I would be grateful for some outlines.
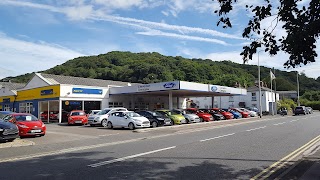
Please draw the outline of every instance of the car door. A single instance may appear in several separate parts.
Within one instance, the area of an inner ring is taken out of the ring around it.
[[[112,124],[114,127],[120,127],[121,126],[119,118],[119,112],[114,112],[110,114],[109,120]]]

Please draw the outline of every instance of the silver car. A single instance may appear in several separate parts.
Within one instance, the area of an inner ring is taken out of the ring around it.
[[[200,120],[199,116],[198,116],[195,114],[185,111],[181,109],[174,109],[173,111],[179,114],[181,114],[185,117],[186,121],[186,123],[195,123],[200,122]]]

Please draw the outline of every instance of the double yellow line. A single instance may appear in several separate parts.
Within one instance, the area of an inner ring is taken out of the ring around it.
[[[277,162],[273,164],[267,168],[257,175],[252,178],[251,179],[251,180],[255,180],[260,179],[258,180],[263,180],[269,177],[275,172],[283,167],[298,156],[304,152],[308,149],[313,146],[320,141],[320,135],[318,136],[307,143],[298,149],[294,151]]]

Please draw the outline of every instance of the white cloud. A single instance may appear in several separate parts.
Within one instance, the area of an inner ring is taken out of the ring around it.
[[[220,40],[209,38],[205,38],[194,36],[184,35],[172,33],[168,33],[156,30],[152,30],[154,31],[139,32],[135,33],[138,34],[150,36],[159,36],[175,38],[177,39],[188,40],[198,41],[205,42],[215,43],[223,45],[229,45],[225,42]]]
[[[45,70],[54,66],[62,63],[69,59],[76,58],[74,57],[84,56],[84,54],[74,51],[56,44],[50,44],[43,42],[30,42],[12,38],[0,33],[0,53],[1,61],[0,70],[1,68],[0,79],[9,76],[14,76],[32,72],[36,71]]]
[[[65,13],[67,16],[68,17],[72,20],[82,20],[86,19],[92,14],[93,8],[92,6],[88,5],[84,6],[70,7],[64,8]]]

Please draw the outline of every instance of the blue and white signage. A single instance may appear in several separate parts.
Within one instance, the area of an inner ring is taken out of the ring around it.
[[[42,95],[40,96],[48,95],[52,95],[53,93],[53,89],[47,89],[45,90],[41,90],[40,94]]]
[[[139,92],[156,91],[160,91],[174,89],[179,89],[179,81],[174,81],[170,82],[157,83],[149,84],[142,84],[137,86],[137,91]]]
[[[102,94],[103,92],[103,90],[101,89],[96,89],[80,88],[73,88],[72,91],[73,94]]]
[[[164,88],[169,89],[173,88],[177,85],[176,84],[175,82],[168,82],[170,83],[165,83],[163,86]]]
[[[212,92],[216,92],[218,90],[217,86],[211,86],[211,90]]]

